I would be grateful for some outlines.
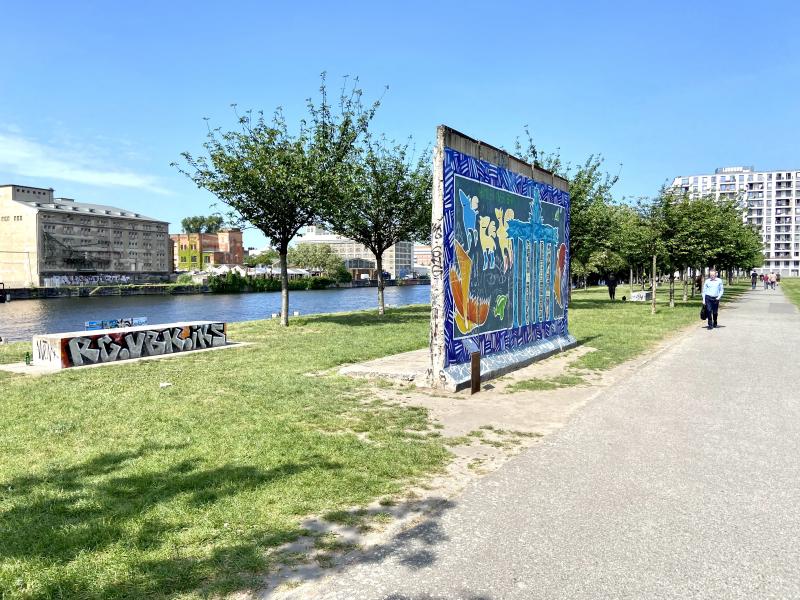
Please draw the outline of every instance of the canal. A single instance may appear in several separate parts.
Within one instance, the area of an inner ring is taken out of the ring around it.
[[[0,337],[9,341],[30,340],[31,336],[39,334],[83,330],[85,321],[115,319],[131,317],[146,317],[148,324],[195,320],[213,320],[229,322],[265,319],[280,311],[280,293],[251,293],[247,294],[213,294],[166,296],[133,296],[81,297],[37,300],[20,300],[0,304]],[[373,308],[377,306],[377,288],[342,288],[326,290],[294,291],[290,293],[290,312],[299,311],[301,315],[341,312]],[[399,306],[413,304],[427,304],[430,300],[430,286],[424,285],[386,287],[385,298],[386,306]]]

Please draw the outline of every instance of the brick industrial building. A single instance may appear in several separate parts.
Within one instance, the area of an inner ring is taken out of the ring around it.
[[[173,245],[174,269],[182,271],[202,270],[209,267],[223,265],[242,265],[244,260],[244,250],[241,229],[224,229],[217,233],[185,233],[169,235]]]

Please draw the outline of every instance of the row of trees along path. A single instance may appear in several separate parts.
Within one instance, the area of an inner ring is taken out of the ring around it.
[[[615,201],[611,192],[620,177],[606,172],[602,155],[593,154],[585,161],[576,165],[563,161],[560,152],[542,152],[536,146],[526,126],[523,138],[516,141],[516,153],[525,160],[565,178],[570,182],[570,264],[573,283],[586,282],[591,275],[606,276],[611,273],[629,272],[629,281],[633,292],[634,271],[644,273],[649,271],[653,289],[653,307],[655,307],[655,282],[659,271],[668,274],[670,306],[674,306],[675,273],[680,273],[683,281],[683,300],[687,300],[689,272],[701,273],[706,266],[725,272],[730,282],[736,270],[749,270],[763,264],[763,245],[759,231],[743,221],[744,199],[723,195],[719,200],[714,196],[692,197],[681,191],[663,187],[655,197]]]
[[[255,226],[275,245],[279,256],[282,289],[281,324],[287,326],[289,312],[288,261],[289,243],[306,226],[320,222],[336,233],[365,245],[375,255],[378,281],[379,314],[384,314],[383,252],[400,240],[429,238],[432,178],[428,150],[414,161],[411,143],[397,143],[372,133],[371,126],[380,101],[365,106],[357,79],[345,82],[335,102],[330,102],[324,73],[318,101],[307,99],[307,115],[294,131],[290,130],[282,110],[277,108],[270,120],[261,112],[239,114],[233,106],[239,126],[229,132],[209,126],[203,154],[182,153],[183,162],[172,164],[196,184],[212,193],[229,209],[228,222]]]
[[[267,236],[278,250],[282,288],[281,324],[288,324],[288,244],[306,226],[320,222],[334,232],[363,244],[375,255],[378,279],[379,314],[384,314],[383,253],[400,240],[429,240],[432,180],[430,153],[427,149],[415,159],[412,144],[393,142],[370,131],[380,101],[365,106],[357,80],[346,80],[335,103],[330,103],[323,73],[319,101],[307,100],[307,115],[292,132],[279,108],[269,120],[260,112],[236,113],[239,128],[229,131],[209,127],[203,155],[182,154],[183,163],[172,163],[199,187],[208,190],[230,209],[228,220],[232,223],[251,224]],[[681,272],[686,300],[689,270],[712,266],[727,272],[729,279],[737,269],[749,269],[763,263],[762,244],[758,232],[742,221],[742,205],[738,199],[692,198],[664,187],[656,197],[617,202],[611,193],[620,176],[607,173],[602,155],[592,154],[582,163],[566,163],[557,152],[543,153],[537,148],[526,125],[523,138],[516,140],[516,154],[524,160],[570,181],[570,262],[572,283],[586,282],[590,275],[629,272],[632,287],[635,271],[649,272],[654,283],[659,267],[670,276],[670,305],[674,305],[674,273]]]

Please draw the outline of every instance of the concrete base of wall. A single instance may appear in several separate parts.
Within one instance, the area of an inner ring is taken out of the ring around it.
[[[577,342],[576,338],[570,334],[563,336],[551,337],[518,349],[492,354],[481,358],[481,383],[524,367],[576,346]],[[445,367],[444,372],[446,379],[444,388],[450,391],[458,391],[470,387],[471,372],[469,363]]]
[[[430,349],[426,348],[341,367],[339,374],[355,377],[395,380],[414,384],[419,387],[429,387]],[[576,346],[578,341],[571,335],[550,338],[517,350],[492,354],[481,359],[481,382],[501,376]],[[443,387],[446,391],[456,392],[470,387],[470,364],[464,364],[445,368],[446,383]]]

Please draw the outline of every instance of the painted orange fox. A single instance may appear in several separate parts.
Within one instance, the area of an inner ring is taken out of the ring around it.
[[[451,267],[449,273],[449,283],[454,302],[455,315],[454,320],[460,332],[466,334],[487,321],[490,303],[487,299],[474,298],[470,297],[470,287],[471,273],[473,261],[460,243],[456,241],[455,245],[456,253],[456,265]]]

